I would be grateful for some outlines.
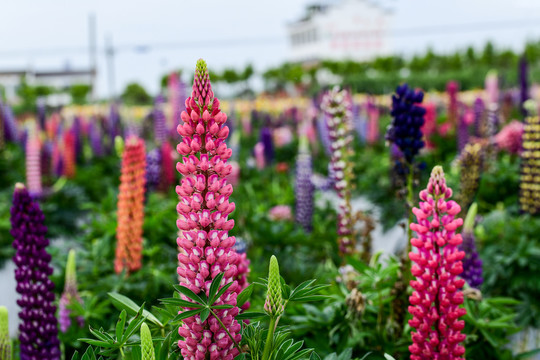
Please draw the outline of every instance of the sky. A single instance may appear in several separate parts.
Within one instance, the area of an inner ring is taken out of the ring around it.
[[[97,27],[98,67],[97,94],[101,97],[109,96],[111,92],[119,94],[128,82],[139,82],[152,94],[158,93],[160,76],[174,69],[183,69],[190,75],[198,58],[204,58],[211,69],[219,71],[226,67],[242,68],[251,62],[258,73],[287,60],[289,47],[285,25],[301,17],[307,5],[315,2],[306,0],[191,0],[155,0],[149,1],[127,0],[46,0],[4,1],[1,6],[0,35],[0,70],[31,68],[38,70],[62,69],[68,64],[73,68],[89,66],[88,45],[88,14],[95,14]],[[390,33],[393,53],[408,56],[423,52],[429,47],[440,52],[448,52],[472,45],[480,49],[490,39],[497,46],[521,50],[528,39],[540,39],[540,0],[380,0],[374,1],[392,10]],[[109,84],[106,58],[104,49],[106,37],[110,37],[116,49],[114,60],[115,78],[113,86]]]

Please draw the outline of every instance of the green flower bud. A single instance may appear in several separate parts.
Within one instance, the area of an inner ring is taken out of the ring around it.
[[[463,229],[464,231],[472,233],[474,229],[474,224],[477,213],[477,211],[478,207],[476,202],[474,202],[470,207],[467,213],[464,224]]]
[[[282,291],[279,271],[279,267],[277,259],[273,254],[270,260],[268,282],[267,295],[264,307],[265,311],[272,317],[277,317],[282,314],[284,309],[282,297]]]
[[[12,358],[11,341],[9,333],[8,312],[7,308],[4,306],[0,306],[0,359],[5,360],[11,360]]]
[[[151,333],[147,324],[143,323],[141,327],[140,338],[141,336],[141,346],[142,360],[155,360],[155,355],[154,350]]]
[[[122,156],[124,149],[124,141],[122,137],[120,136],[116,136],[114,140],[115,151],[116,151],[117,156],[122,157]]]

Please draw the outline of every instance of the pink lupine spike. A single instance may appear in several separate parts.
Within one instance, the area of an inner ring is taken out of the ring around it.
[[[226,163],[231,154],[224,141],[230,130],[225,126],[226,116],[219,108],[219,102],[214,97],[205,63],[199,59],[196,68],[191,97],[186,100],[186,110],[180,115],[185,124],[178,126],[177,131],[183,138],[177,147],[182,159],[177,165],[177,169],[182,175],[181,185],[176,187],[177,193],[180,197],[177,208],[180,215],[177,223],[180,233],[177,243],[181,252],[178,256],[179,266],[177,272],[180,277],[180,284],[187,287],[196,293],[208,292],[213,279],[222,272],[224,275],[221,286],[233,283],[215,303],[233,305],[233,308],[217,310],[216,314],[232,336],[233,340],[212,315],[202,323],[198,315],[185,319],[178,332],[184,339],[179,341],[182,356],[186,359],[232,359],[240,352],[235,345],[241,339],[240,326],[234,318],[239,312],[236,303],[237,294],[247,286],[244,276],[241,286],[237,283],[238,265],[242,263],[234,247],[235,237],[228,237],[227,231],[233,228],[235,221],[227,217],[234,209],[234,204],[228,201],[233,187],[226,182],[225,176],[231,172],[231,166]],[[245,264],[242,269],[243,275],[247,272]]]
[[[411,239],[411,244],[418,251],[409,253],[409,257],[414,263],[411,268],[411,274],[417,278],[409,283],[414,290],[409,299],[411,305],[408,309],[413,318],[409,321],[409,325],[417,330],[411,333],[412,344],[409,348],[412,360],[444,359],[453,360],[461,360],[465,350],[461,343],[466,337],[460,332],[464,328],[465,322],[457,319],[466,313],[465,309],[459,307],[463,302],[463,294],[460,290],[465,282],[457,277],[463,272],[462,259],[466,254],[457,247],[462,243],[461,235],[454,233],[463,222],[461,218],[454,218],[460,211],[459,205],[453,201],[447,201],[453,191],[447,187],[442,167],[436,166],[432,171],[427,188],[420,193],[420,207],[412,209],[418,221],[410,224],[410,228],[417,233],[417,237]]]

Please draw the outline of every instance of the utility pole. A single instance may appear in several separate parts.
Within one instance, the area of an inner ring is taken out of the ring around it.
[[[88,18],[89,44],[89,65],[91,73],[91,82],[90,101],[94,101],[96,96],[96,89],[97,67],[97,40],[96,33],[97,35],[96,22],[96,17],[94,13],[90,13]]]
[[[108,35],[105,40],[105,53],[107,61],[108,75],[109,96],[114,102],[115,98],[115,79],[114,58],[115,52],[112,41],[112,36]]]

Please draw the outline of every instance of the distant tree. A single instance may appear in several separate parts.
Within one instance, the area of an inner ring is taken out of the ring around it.
[[[481,58],[482,63],[488,66],[494,66],[495,64],[495,57],[496,57],[494,45],[490,42],[491,41],[487,42],[483,50],[483,52]]]
[[[132,105],[146,105],[152,103],[152,98],[147,92],[140,84],[136,83],[129,83],[126,87],[121,96],[121,98],[125,104]]]
[[[91,92],[92,88],[90,85],[86,84],[75,84],[70,87],[69,92],[71,96],[73,103],[82,105],[87,103],[89,93]]]
[[[223,72],[222,77],[223,81],[227,83],[228,84],[233,84],[241,80],[241,78],[240,76],[234,69],[230,68],[226,68]]]

